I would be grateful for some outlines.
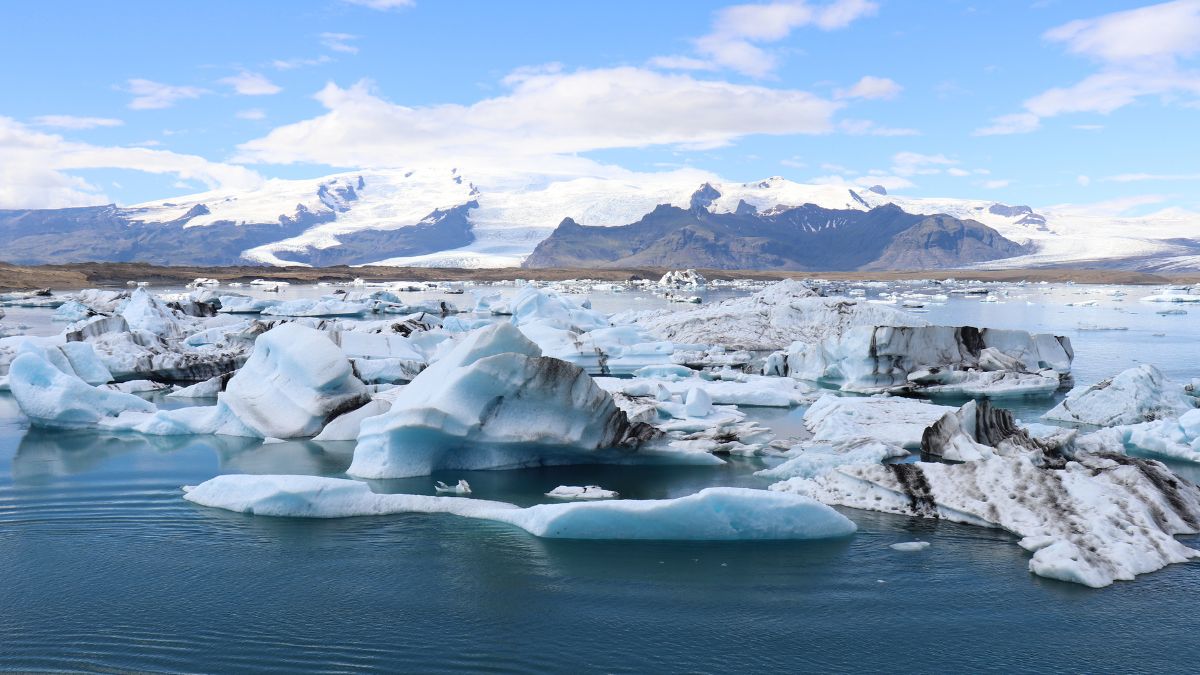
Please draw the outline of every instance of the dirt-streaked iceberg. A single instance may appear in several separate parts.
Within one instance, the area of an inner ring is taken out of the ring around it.
[[[606,391],[597,386],[581,368],[557,359],[541,356],[541,350],[510,323],[499,323],[467,334],[452,350],[421,373],[394,398],[389,412],[363,420],[349,474],[364,478],[395,478],[426,475],[437,469],[480,469],[597,461],[601,452],[617,449],[628,454],[641,441],[658,433],[646,425],[632,424]]]

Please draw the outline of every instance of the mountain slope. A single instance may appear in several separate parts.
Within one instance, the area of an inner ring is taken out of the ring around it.
[[[700,216],[675,220],[680,229],[659,229],[659,239],[616,256],[638,260],[679,261],[672,251],[687,249],[713,263],[736,266],[814,269],[981,265],[1006,268],[1072,266],[1200,271],[1200,216],[1179,210],[1134,217],[1067,205],[1036,209],[981,200],[914,198],[887,194],[885,189],[796,183],[777,176],[749,183],[724,182],[692,168],[660,173],[613,172],[610,176],[562,179],[492,170],[465,172],[450,166],[378,169],[300,180],[269,180],[249,192],[215,191],[124,207],[110,205],[69,209],[0,211],[0,260],[30,264],[81,261],[142,261],[162,264],[365,265],[468,267],[518,267],[567,218],[583,228],[637,223],[665,205]],[[780,215],[807,205],[844,213],[839,219],[856,222],[876,208],[893,205],[911,217],[950,217],[899,233],[897,222],[871,221],[884,230],[802,239],[809,252],[792,250],[791,238],[845,225],[803,212]],[[604,249],[588,255],[559,248],[554,255],[582,260],[613,257]],[[679,218],[663,212],[650,220]],[[995,236],[1022,246],[1014,250]],[[990,230],[954,224],[973,222]],[[756,213],[759,220],[739,222]]]
[[[700,267],[724,269],[774,269],[824,271],[868,269],[920,269],[955,266],[1021,254],[1025,249],[982,224],[941,216],[929,217],[910,214],[891,204],[867,211],[827,209],[810,204],[792,208],[776,208],[761,214],[746,202],[732,213],[712,213],[703,199],[714,189],[707,185],[697,192],[688,210],[664,204],[633,224],[608,227],[584,227],[568,218],[526,258],[523,267]]]

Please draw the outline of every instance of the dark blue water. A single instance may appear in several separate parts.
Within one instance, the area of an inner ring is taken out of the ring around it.
[[[27,430],[10,397],[0,393],[0,671],[329,672],[364,671],[467,672],[860,672],[1172,672],[1193,670],[1200,659],[1194,615],[1200,595],[1200,563],[1176,565],[1099,591],[1029,575],[1026,553],[1004,532],[847,510],[860,529],[853,537],[830,541],[732,544],[550,541],[501,524],[434,514],[324,520],[259,518],[196,506],[182,499],[180,488],[222,473],[299,473],[339,475],[351,461],[349,444],[273,444],[226,438],[171,439]],[[955,302],[940,310],[946,320],[1018,327],[1068,329],[1073,321],[1115,321],[1136,309],[1131,331],[1075,333],[1080,379],[1093,381],[1141,359],[1156,363],[1177,378],[1196,371],[1196,318],[1153,316],[1153,308],[1072,308]],[[469,479],[478,497],[529,504],[557,484],[599,484],[633,498],[679,497],[710,485],[766,486],[751,474],[763,461],[741,459],[722,467],[580,467],[461,473],[373,484],[376,490],[432,493],[432,479]],[[785,436],[802,411],[757,411]],[[917,538],[933,543],[926,551],[903,554],[887,546]],[[1050,406],[1046,401],[1020,404],[1029,416]],[[1153,337],[1168,320],[1177,322],[1167,338]]]

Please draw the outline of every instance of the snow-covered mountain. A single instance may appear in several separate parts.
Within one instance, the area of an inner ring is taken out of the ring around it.
[[[254,191],[240,193],[216,191],[125,207],[92,207],[56,210],[0,211],[0,257],[10,262],[37,263],[95,260],[135,260],[164,263],[225,264],[244,262],[273,265],[371,264],[453,267],[517,267],[566,217],[583,226],[613,226],[636,222],[662,204],[728,214],[752,206],[759,212],[810,204],[829,209],[868,210],[891,203],[911,214],[943,214],[980,223],[1033,252],[981,264],[988,267],[1081,265],[1160,270],[1200,270],[1200,222],[1190,213],[1161,213],[1151,217],[1108,217],[1068,207],[1032,208],[978,200],[914,198],[886,194],[883,189],[803,184],[776,177],[749,183],[724,182],[705,172],[690,170],[599,178],[551,179],[540,177],[469,174],[446,166],[410,169],[356,171],[308,180],[270,180]],[[819,227],[837,227],[832,220]]]

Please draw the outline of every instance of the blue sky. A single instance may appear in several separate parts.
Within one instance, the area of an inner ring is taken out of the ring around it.
[[[266,177],[315,177],[342,168],[444,163],[559,174],[701,168],[736,181],[779,175],[805,182],[879,183],[909,195],[969,197],[1038,205],[1102,203],[1131,213],[1170,208],[1200,210],[1196,132],[1200,118],[1200,0],[1156,4],[1108,1],[811,0],[807,2],[616,2],[317,0],[310,2],[133,2],[11,3],[5,6],[0,75],[0,207],[45,207],[110,202],[133,203],[217,187],[245,188]]]

